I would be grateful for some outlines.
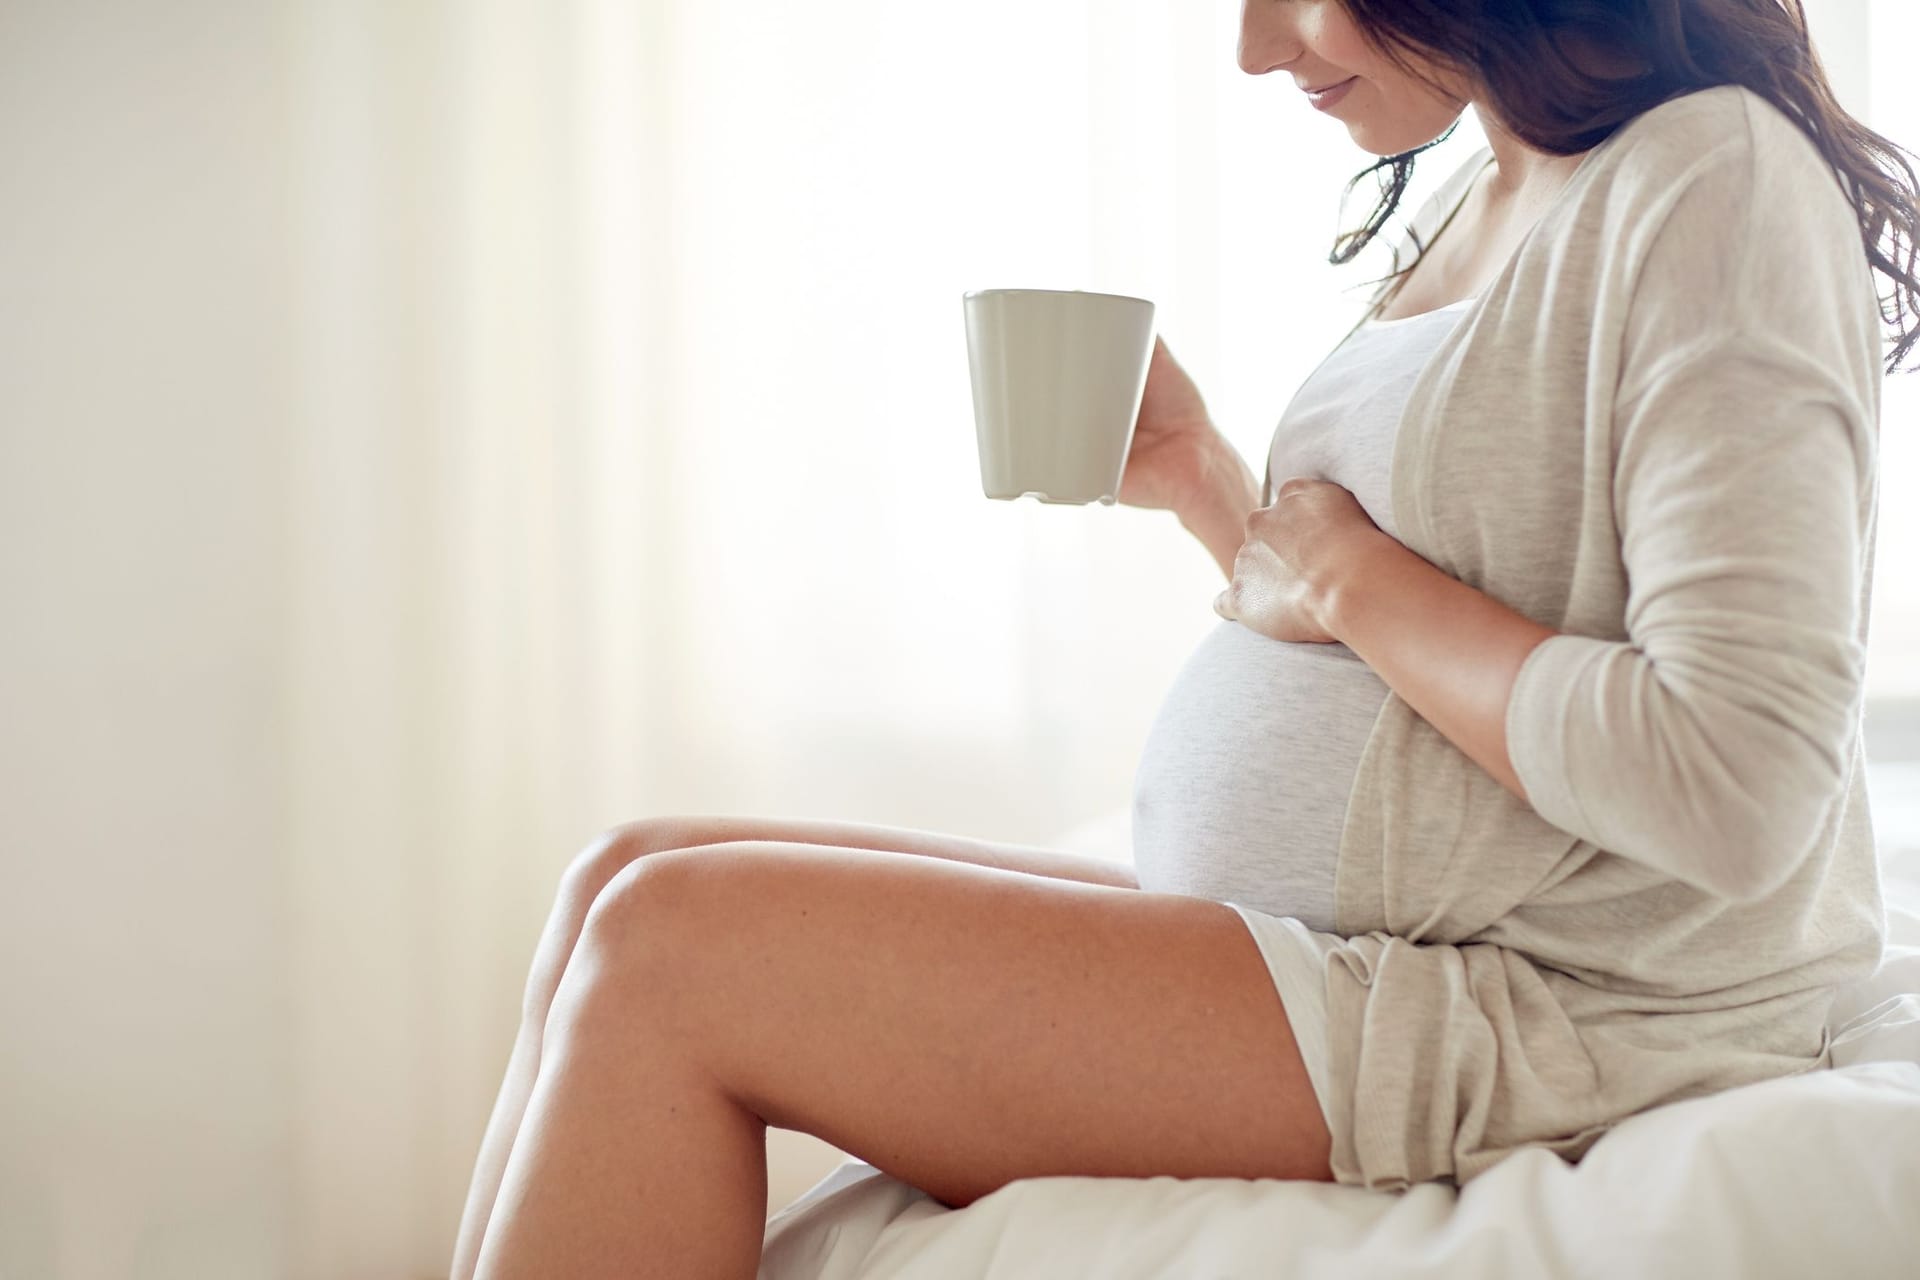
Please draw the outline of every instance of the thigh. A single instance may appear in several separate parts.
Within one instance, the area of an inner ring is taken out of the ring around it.
[[[664,818],[645,818],[615,827],[575,858],[562,879],[558,905],[564,912],[582,913],[619,870],[650,854],[745,841],[762,841],[777,844],[813,844],[931,858],[1096,885],[1111,885],[1116,889],[1140,889],[1130,864],[1045,848],[872,823],[809,818],[736,818],[706,814],[678,814]]]
[[[668,991],[662,1016],[731,1095],[771,1125],[808,1132],[956,1206],[1020,1178],[1051,1175],[1281,1178],[1330,1181],[1330,1138],[1282,1006],[1259,949],[1233,909],[1205,899],[1030,877],[998,869],[875,851],[750,842],[669,852],[625,872],[594,905],[592,929],[610,959],[625,956],[650,1008]]]
[[[1047,877],[1126,889],[1140,889],[1129,865],[1037,846],[979,839],[907,827],[884,827],[878,823],[807,818],[725,818],[719,815],[694,818],[661,818],[652,820],[668,831],[672,848],[742,841],[788,842],[908,854]]]
[[[790,848],[818,846],[908,854],[999,869],[1042,878],[1068,880],[1131,889],[1138,887],[1131,866],[1093,857],[912,829],[842,821],[702,815],[675,815],[633,821],[611,829],[575,857],[562,876],[548,921],[537,944],[524,992],[522,1017],[530,1035],[541,1035],[550,1001],[565,969],[591,904],[619,873],[642,859],[680,849],[718,847],[749,841],[774,843]]]

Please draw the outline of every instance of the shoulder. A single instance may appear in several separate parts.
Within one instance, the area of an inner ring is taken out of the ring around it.
[[[1723,85],[1674,98],[1639,115],[1601,145],[1581,199],[1579,244],[1600,263],[1595,286],[1618,298],[1626,364],[1644,377],[1697,353],[1735,346],[1750,356],[1766,353],[1769,376],[1797,382],[1844,380],[1863,404],[1871,404],[1878,367],[1878,305],[1857,215],[1833,167],[1799,124],[1765,98],[1743,86]]]
[[[1618,198],[1609,203],[1620,221],[1661,219],[1683,202],[1708,207],[1726,218],[1730,233],[1759,221],[1799,225],[1822,231],[1850,230],[1857,239],[1857,220],[1837,173],[1804,129],[1771,101],[1745,86],[1728,84],[1683,94],[1642,112],[1600,145],[1599,169]]]

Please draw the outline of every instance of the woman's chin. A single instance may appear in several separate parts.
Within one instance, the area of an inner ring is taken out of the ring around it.
[[[1382,158],[1403,154],[1428,145],[1443,136],[1459,119],[1459,112],[1431,126],[1410,129],[1402,122],[1397,122],[1397,127],[1381,128],[1375,122],[1363,117],[1345,121],[1351,138],[1358,147],[1369,153]]]
[[[1398,154],[1405,149],[1399,149],[1384,147],[1371,142],[1361,136],[1358,130],[1350,130],[1353,140],[1360,149],[1376,157],[1383,158]]]
[[[1384,157],[1399,154],[1411,147],[1395,145],[1399,142],[1398,131],[1384,132],[1363,120],[1347,121],[1350,138],[1360,149],[1376,156]]]

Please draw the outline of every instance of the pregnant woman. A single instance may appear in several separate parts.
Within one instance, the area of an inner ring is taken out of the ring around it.
[[[1345,262],[1393,215],[1415,158],[1474,104],[1490,142],[1414,214],[1393,276],[1284,412],[1257,484],[1165,346],[1156,346],[1121,500],[1177,513],[1227,575],[1216,626],[1180,671],[1141,756],[1134,805],[1136,871],[1040,849],[858,824],[676,816],[632,823],[588,848],[566,873],[526,986],[523,1025],[480,1151],[452,1266],[455,1277],[753,1277],[763,1234],[766,1126],[807,1131],[956,1207],[1028,1176],[1276,1177],[1385,1188],[1469,1179],[1525,1147],[1576,1160],[1614,1123],[1662,1103],[1831,1065],[1824,1021],[1834,990],[1878,966],[1883,926],[1859,731],[1876,511],[1879,383],[1916,342],[1915,179],[1898,151],[1834,104],[1795,4],[1775,0],[1245,0],[1238,56],[1248,74],[1281,73],[1380,161],[1380,205],[1333,253]]]

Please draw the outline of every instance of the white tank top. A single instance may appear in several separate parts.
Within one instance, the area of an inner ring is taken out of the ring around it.
[[[1223,618],[1185,660],[1150,727],[1132,785],[1133,858],[1140,889],[1237,902],[1276,915],[1293,916],[1315,931],[1334,932],[1334,868],[1354,773],[1388,688],[1346,645],[1280,642]],[[1416,316],[1362,323],[1323,361],[1290,401],[1272,438],[1267,465],[1273,493],[1290,476],[1326,479],[1347,487],[1382,531],[1398,537],[1390,490],[1392,452],[1403,408],[1424,363],[1470,304],[1470,300]]]

